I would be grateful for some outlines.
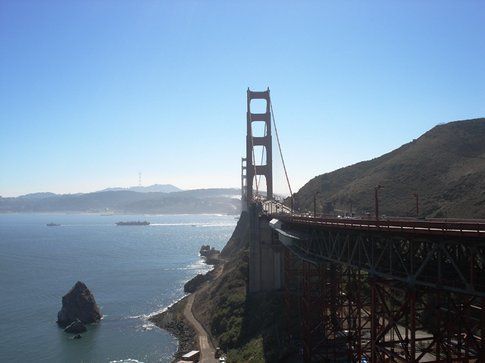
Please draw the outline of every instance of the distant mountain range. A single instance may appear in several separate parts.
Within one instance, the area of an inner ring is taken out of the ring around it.
[[[82,212],[105,213],[178,214],[197,214],[204,213],[237,214],[240,210],[240,189],[202,189],[182,191],[171,185],[155,185],[141,189],[144,191],[135,191],[130,189],[141,187],[126,188],[116,188],[90,193],[68,194],[59,195],[52,193],[35,193],[12,198],[0,198],[0,213],[15,212]],[[167,190],[167,192],[154,191],[150,191],[150,188],[161,190]],[[178,191],[168,191],[174,189]]]
[[[135,186],[126,188],[118,187],[107,188],[102,190],[103,191],[132,191],[144,193],[155,192],[168,193],[182,191],[182,190],[175,186],[170,184],[153,184],[155,185],[147,186]]]
[[[313,201],[316,194],[318,212],[334,209],[337,214],[349,212],[351,203],[354,212],[361,214],[367,212],[374,214],[374,189],[378,184],[383,186],[379,191],[379,208],[381,213],[390,216],[416,216],[414,193],[418,193],[421,217],[460,218],[485,218],[485,118],[452,122],[438,125],[418,138],[389,153],[368,161],[364,161],[314,178],[301,188],[295,196],[295,205],[304,210],[313,211]]]
[[[19,196],[18,198],[21,199],[25,199],[38,200],[54,196],[56,195],[55,193],[45,192],[41,192],[37,193],[32,193],[24,195]]]

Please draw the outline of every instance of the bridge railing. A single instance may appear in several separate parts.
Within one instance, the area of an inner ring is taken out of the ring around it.
[[[315,225],[324,227],[381,231],[400,232],[418,234],[441,235],[457,235],[465,237],[485,237],[485,222],[479,221],[438,221],[399,219],[388,219],[384,220],[368,219],[344,218],[316,218],[298,215],[286,215],[282,214],[277,217],[284,221],[293,223]]]

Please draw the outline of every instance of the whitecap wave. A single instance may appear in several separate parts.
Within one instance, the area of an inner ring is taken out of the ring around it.
[[[208,227],[235,227],[236,225],[236,223],[213,223],[211,224],[204,224],[199,227],[205,228]]]
[[[162,268],[162,271],[183,271],[190,270],[205,271],[203,272],[209,271],[213,268],[212,265],[207,265],[203,259],[193,263],[182,267]]]
[[[162,271],[170,271],[189,270],[193,270],[208,271],[212,269],[212,265],[207,265],[204,260],[205,259],[201,258],[198,260],[188,265],[182,267],[162,268]]]
[[[166,311],[175,304],[187,296],[189,295],[185,293],[182,297],[175,299],[167,306],[159,309],[153,312],[146,314],[134,315],[125,317],[124,319],[138,319],[142,320],[144,324],[140,326],[143,330],[151,330],[151,327],[155,325],[149,321],[150,318]]]
[[[237,224],[235,223],[204,223],[198,222],[192,223],[188,222],[185,222],[181,223],[150,223],[150,226],[159,226],[157,227],[164,226],[188,226],[200,228],[215,227],[233,227]]]
[[[158,310],[155,311],[149,314],[145,315],[147,318],[148,319],[152,317],[162,313],[166,311],[171,307],[181,300],[187,296],[188,296],[188,294],[184,294],[183,296],[175,300],[167,306]]]
[[[127,359],[115,360],[111,360],[110,363],[145,363],[142,361],[140,361],[136,359],[128,358]]]
[[[193,226],[191,225],[196,226],[199,224],[195,223],[150,223],[150,226]]]
[[[123,319],[143,319],[147,316],[144,314],[140,314],[142,315],[138,315],[128,316]]]
[[[155,324],[149,322],[144,324],[142,324],[139,328],[138,326],[138,330],[145,331],[150,331],[154,328],[156,327]]]
[[[156,326],[156,325],[149,321],[149,318],[154,315],[156,315],[156,311],[155,313],[145,314],[130,316],[125,317],[124,319],[130,319],[139,320],[139,323],[136,323],[135,329],[140,332],[153,330]],[[126,362],[124,361],[119,361],[122,362]]]

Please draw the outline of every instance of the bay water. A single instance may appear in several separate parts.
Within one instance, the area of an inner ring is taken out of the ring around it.
[[[207,243],[221,250],[237,224],[234,216],[209,215],[111,215],[105,216],[93,214],[2,214],[0,218],[0,362],[170,362],[177,347],[176,339],[148,322],[147,318],[183,297],[183,284],[197,274],[209,270],[198,255],[200,246]],[[88,326],[88,331],[82,335],[82,339],[74,340],[56,325],[57,312],[61,309],[61,298],[79,280],[85,282],[94,295],[104,317],[100,323]],[[149,220],[150,226],[115,226],[117,221]],[[55,227],[45,226],[51,222],[61,224]]]

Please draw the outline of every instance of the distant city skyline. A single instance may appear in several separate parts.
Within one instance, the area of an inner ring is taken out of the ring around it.
[[[263,90],[269,86],[292,187],[295,192],[314,176],[381,155],[410,141],[440,123],[485,116],[485,3],[480,1],[336,2],[310,1],[296,2],[212,1],[154,2],[84,1],[80,2],[3,0],[0,4],[0,194],[4,197],[39,192],[72,193],[138,185],[138,173],[142,172],[142,185],[171,184],[184,189],[240,186],[240,159],[245,153],[246,113],[246,89]],[[275,147],[275,192],[288,194]]]

